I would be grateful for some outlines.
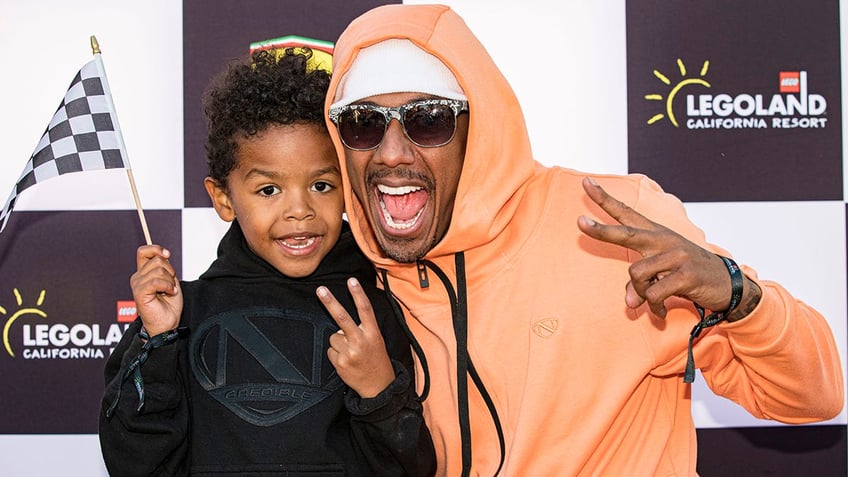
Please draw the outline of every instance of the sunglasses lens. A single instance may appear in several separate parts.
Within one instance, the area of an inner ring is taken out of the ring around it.
[[[422,104],[414,106],[406,111],[402,120],[407,134],[412,141],[421,146],[428,147],[440,146],[450,142],[455,132],[456,124],[456,117],[452,109],[446,105],[432,104],[426,105]]]
[[[341,113],[338,118],[338,128],[340,136],[344,144],[349,148],[357,150],[366,150],[371,149],[379,145],[382,140],[386,126],[386,121],[385,117],[381,112],[365,109],[352,109]]]
[[[347,148],[362,151],[377,148],[383,140],[390,118],[400,118],[406,135],[413,143],[423,147],[437,147],[445,145],[452,140],[456,130],[457,116],[451,106],[455,103],[448,100],[434,101],[430,100],[392,108],[356,105],[342,110],[334,120],[337,126],[342,141]],[[397,116],[397,112],[402,112],[402,119]],[[438,104],[443,101],[450,104]],[[468,108],[464,103],[460,107]]]

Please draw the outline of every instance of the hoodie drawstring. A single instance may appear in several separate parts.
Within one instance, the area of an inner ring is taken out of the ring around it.
[[[468,399],[468,380],[469,376],[486,404],[490,415],[497,432],[500,446],[500,460],[499,465],[494,475],[498,474],[503,467],[505,455],[505,442],[503,430],[493,401],[475,368],[468,352],[467,343],[468,324],[466,279],[464,253],[459,251],[455,256],[455,264],[457,280],[456,292],[446,274],[432,262],[425,260],[419,260],[419,278],[422,270],[429,268],[438,276],[450,298],[454,330],[457,347],[457,379],[458,403],[462,453],[462,477],[470,476],[472,455],[471,440],[470,417]]]

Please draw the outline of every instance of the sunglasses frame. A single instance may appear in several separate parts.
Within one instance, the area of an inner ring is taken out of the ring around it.
[[[452,99],[427,99],[413,101],[397,107],[387,107],[370,104],[351,104],[330,108],[328,115],[331,121],[339,128],[339,116],[351,110],[365,110],[378,112],[382,114],[385,120],[382,136],[377,144],[368,148],[355,148],[348,145],[339,133],[340,140],[346,148],[357,151],[366,151],[375,149],[381,145],[385,137],[386,131],[391,120],[396,119],[401,125],[405,136],[414,144],[420,147],[441,147],[451,142],[455,135],[458,115],[463,112],[469,111],[468,101]],[[412,107],[438,105],[450,107],[454,114],[454,128],[449,138],[443,143],[432,145],[420,144],[410,137],[403,119],[405,113]]]

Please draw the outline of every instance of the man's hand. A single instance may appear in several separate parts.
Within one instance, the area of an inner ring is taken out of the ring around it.
[[[146,331],[151,337],[176,328],[179,324],[181,314],[183,306],[183,298],[175,270],[169,261],[170,251],[158,245],[145,245],[138,248],[137,253],[137,271],[129,279],[138,313],[141,317]]]
[[[621,225],[606,225],[584,216],[578,217],[578,226],[582,232],[595,239],[629,248],[643,256],[629,267],[630,280],[626,286],[625,303],[633,309],[647,301],[653,314],[664,318],[667,312],[664,302],[668,297],[677,296],[690,300],[709,310],[722,311],[729,307],[731,296],[731,282],[729,273],[723,261],[715,254],[695,244],[673,231],[648,219],[610,195],[592,179],[587,177],[583,181],[584,190],[591,199]],[[735,315],[727,317],[732,321],[744,317],[759,301],[760,291],[756,284],[746,277],[743,282],[743,297]]]
[[[343,381],[363,398],[372,398],[384,390],[395,378],[394,371],[369,299],[356,279],[350,278],[348,282],[348,288],[354,300],[361,323],[358,326],[348,313],[327,288],[322,286],[317,289],[318,297],[341,329],[329,338],[328,357]]]

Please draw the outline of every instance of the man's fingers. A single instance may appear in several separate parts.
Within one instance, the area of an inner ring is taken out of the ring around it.
[[[585,177],[582,183],[584,190],[593,202],[600,206],[604,211],[617,221],[623,225],[651,230],[656,224],[606,192],[601,186],[590,177]]]
[[[667,311],[665,301],[674,296],[681,296],[685,289],[686,283],[681,278],[679,273],[671,273],[667,274],[661,273],[651,278],[645,279],[639,284],[632,280],[628,287],[626,300],[629,307],[635,308],[643,302],[647,302],[652,312],[656,315],[662,318],[666,317]]]
[[[654,315],[664,318],[667,311],[664,304],[665,298],[671,296],[665,294],[660,283],[662,281],[655,278],[644,283],[638,284],[631,280],[627,285],[625,296],[625,302],[627,306],[633,309],[637,308],[646,302]]]
[[[578,219],[578,227],[583,233],[597,240],[626,247],[644,254],[651,246],[651,242],[652,232],[623,225],[609,225],[600,223],[586,216],[580,216]]]
[[[350,316],[346,310],[326,287],[321,286],[315,291],[318,297],[336,323],[345,334],[351,334],[357,329],[357,325]]]
[[[625,298],[625,302],[628,307],[633,309],[637,308],[642,305],[645,301],[643,297],[637,292],[634,286],[632,281],[629,281],[626,286]]]
[[[630,279],[628,286],[628,294],[625,300],[632,309],[646,301],[651,309],[657,316],[664,317],[666,313],[664,305],[664,300],[672,295],[668,291],[674,284],[673,270],[676,266],[675,262],[671,261],[673,254],[662,254],[646,257],[632,264],[629,269]]]

